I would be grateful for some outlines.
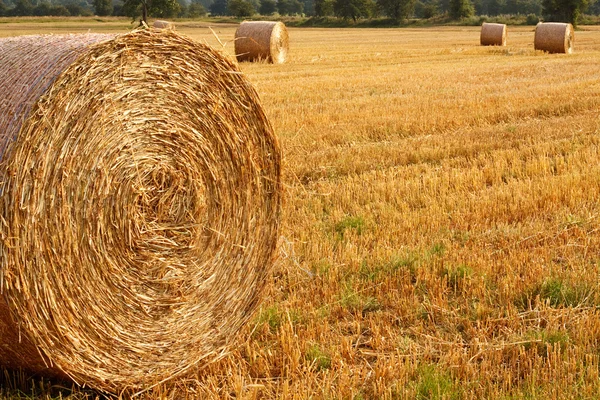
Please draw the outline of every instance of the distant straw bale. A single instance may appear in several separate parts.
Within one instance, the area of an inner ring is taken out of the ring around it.
[[[507,29],[506,24],[490,23],[486,23],[484,22],[481,27],[480,42],[481,46],[506,46]]]
[[[159,29],[173,29],[174,27],[174,26],[171,22],[162,20],[155,20],[153,24],[153,27]]]
[[[543,23],[539,23],[536,27],[534,38],[534,46],[535,50],[542,50],[551,53],[565,53],[570,54],[573,52],[574,36],[573,25],[566,23],[547,22]]]
[[[271,63],[282,63],[286,62],[288,56],[289,40],[287,29],[282,22],[256,21],[243,21],[235,32],[235,53],[238,61],[257,61],[264,60]]]
[[[257,94],[235,65],[211,48],[168,31],[145,30],[118,36],[84,35],[19,37],[0,40],[0,182],[2,296],[0,300],[0,364],[46,375],[63,376],[107,392],[144,388],[188,373],[223,356],[241,328],[256,310],[272,267],[279,227],[281,194],[279,145],[260,105]]]

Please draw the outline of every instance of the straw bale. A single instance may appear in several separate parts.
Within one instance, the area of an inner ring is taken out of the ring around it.
[[[534,38],[534,46],[535,50],[542,50],[551,53],[564,53],[571,54],[573,50],[574,36],[573,26],[568,23],[547,22],[543,23],[539,23],[536,27]]]
[[[506,24],[490,23],[483,22],[482,27],[481,26],[480,43],[483,46],[506,46],[506,42],[507,30]]]
[[[174,27],[172,23],[168,21],[160,20],[155,20],[153,24],[153,27],[159,29],[173,29]]]
[[[288,56],[289,40],[287,29],[282,22],[258,21],[243,21],[235,32],[235,53],[238,61],[259,61],[264,60],[271,63],[282,63],[286,62]]]
[[[145,388],[191,372],[223,356],[260,302],[272,266],[278,234],[281,204],[280,148],[254,90],[235,65],[213,49],[167,30],[145,30],[117,36],[87,35],[20,37],[0,40],[0,149],[0,216],[2,292],[0,299],[0,363],[11,368],[21,368],[40,374],[72,377],[75,382],[109,392]]]

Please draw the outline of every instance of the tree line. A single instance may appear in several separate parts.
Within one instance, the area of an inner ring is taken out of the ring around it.
[[[384,17],[399,23],[408,18],[432,18],[443,14],[450,19],[468,18],[477,15],[497,16],[502,15],[527,15],[528,22],[535,23],[541,17],[549,21],[559,21],[577,23],[581,14],[587,12],[596,15],[600,15],[600,0],[0,0],[0,16],[86,16],[90,15],[107,16],[128,16],[134,19],[140,18],[145,11],[148,17],[163,18],[197,18],[209,14],[213,16],[232,16],[240,18],[250,17],[256,14],[267,16],[278,14],[282,16],[336,17],[341,19],[357,21],[363,19]]]
[[[120,16],[136,17],[138,5],[128,2],[109,0],[93,0],[89,2],[85,0],[0,0],[0,17],[31,16]],[[178,18],[197,18],[207,15],[207,8],[201,3],[207,0],[186,2],[185,0],[154,0],[151,9],[151,17]]]
[[[85,2],[81,3],[74,1],[69,1],[52,3],[48,1],[42,1],[34,3],[30,0],[17,0],[13,2],[10,1],[0,0],[0,16],[90,16],[94,14],[91,6]]]

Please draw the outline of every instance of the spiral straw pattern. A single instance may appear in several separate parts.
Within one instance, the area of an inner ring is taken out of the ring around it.
[[[9,339],[21,338],[11,351],[0,351],[0,362],[48,374],[67,375],[79,383],[114,392],[129,388],[143,388],[182,375],[221,357],[258,305],[271,268],[277,240],[281,205],[280,147],[259,103],[257,94],[236,66],[218,52],[168,30],[148,30],[113,37],[69,36],[72,46],[63,37],[41,36],[0,41],[0,52],[9,56],[0,62],[0,71],[13,71],[26,48],[14,44],[35,43],[35,52],[48,52],[43,68],[27,63],[20,67],[25,80],[36,83],[21,92],[22,102],[5,102],[0,110],[0,127],[9,126],[1,140],[4,150],[0,171],[2,178],[0,209],[2,217],[1,269],[4,304],[0,305],[1,328]],[[12,91],[6,72],[0,74],[3,97]]]

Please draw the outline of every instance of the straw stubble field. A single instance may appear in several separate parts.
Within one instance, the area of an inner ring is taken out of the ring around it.
[[[196,379],[179,382],[174,389],[160,388],[146,395],[150,398],[322,398],[365,399],[596,398],[600,392],[600,110],[600,27],[584,27],[577,32],[574,55],[549,55],[533,50],[533,27],[509,27],[507,48],[479,47],[479,27],[436,27],[418,29],[290,29],[290,61],[284,65],[242,64],[242,69],[259,91],[264,107],[283,146],[286,194],[279,258],[266,301],[244,333],[245,340],[229,357],[201,372]],[[66,22],[60,26],[0,24],[0,36],[78,28]],[[212,32],[200,23],[179,23],[176,30],[220,47]],[[235,26],[212,26],[226,50],[232,55]],[[104,32],[106,25],[89,22],[93,32]]]

